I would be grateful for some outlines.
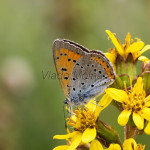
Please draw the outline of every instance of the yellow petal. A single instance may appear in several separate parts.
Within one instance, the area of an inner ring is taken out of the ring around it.
[[[98,107],[97,105],[95,112],[95,116],[98,117],[100,112],[105,108],[111,103],[112,99],[108,94],[105,94],[101,99],[98,104],[100,106]],[[101,106],[103,107],[100,107]]]
[[[147,120],[150,121],[150,108],[144,108],[141,112],[141,116]]]
[[[141,56],[137,59],[144,62],[147,64],[150,60],[146,57],[144,56]]]
[[[148,102],[145,102],[145,106],[148,107],[150,107],[150,101],[146,101]]]
[[[146,97],[145,107],[146,105],[146,107],[150,107],[150,95]]]
[[[73,137],[76,133],[77,132],[79,131],[74,131],[74,132],[64,135],[56,135],[52,138],[55,139],[67,139]]]
[[[123,57],[124,55],[124,50],[120,44],[117,40],[115,36],[114,37],[114,33],[113,35],[109,30],[106,30],[106,32],[109,36],[111,39],[119,54]]]
[[[70,145],[61,145],[63,146],[58,146],[53,149],[54,150],[68,150],[69,146]]]
[[[109,148],[106,150],[121,150],[121,149],[120,145],[116,144],[110,144]]]
[[[133,113],[133,120],[135,124],[139,130],[142,130],[144,126],[144,118],[143,118],[138,114],[134,112]]]
[[[123,103],[121,102],[127,98],[127,93],[125,91],[113,88],[107,88],[105,91],[111,98],[117,101]]]
[[[91,142],[94,138],[95,140],[96,134],[96,128],[95,127],[93,128],[87,128],[83,133],[82,138],[82,142],[87,143]]]
[[[94,112],[96,108],[96,102],[93,98],[93,100],[91,100],[84,106],[87,107],[90,111]]]
[[[138,77],[136,84],[134,86],[133,90],[136,92],[142,91],[143,89],[143,82],[142,77]]]
[[[131,40],[131,36],[129,32],[128,33],[125,39],[125,41],[127,46],[130,45]]]
[[[150,122],[149,122],[144,130],[145,133],[149,135],[150,135]]]
[[[123,110],[120,114],[118,118],[118,123],[122,126],[126,125],[129,119],[129,117],[131,114],[131,110],[125,110],[127,109]]]
[[[103,150],[103,148],[101,144],[98,140],[93,140],[90,145],[90,150]]]
[[[112,64],[114,64],[116,59],[116,55],[111,53],[105,53],[106,56]]]
[[[143,48],[144,44],[145,43],[141,41],[139,42],[135,42],[132,44],[127,48],[125,53],[127,54],[132,53],[133,54],[134,53],[138,54],[136,53],[138,52]]]
[[[150,95],[146,97],[146,101],[150,101]]]
[[[137,146],[137,145],[134,139],[131,138],[126,140],[125,141],[123,144],[123,150],[136,150]]]
[[[150,49],[150,45],[147,45],[140,51],[138,56],[140,56],[146,51]]]
[[[71,144],[68,149],[69,150],[75,150],[77,148],[81,141],[82,137],[82,133],[78,132],[77,131],[73,138],[71,142]]]

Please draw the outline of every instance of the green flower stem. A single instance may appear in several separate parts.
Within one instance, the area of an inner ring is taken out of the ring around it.
[[[110,144],[112,143],[116,143],[120,145],[122,148],[122,144],[121,142],[118,134],[116,130],[111,126],[107,124],[106,124],[100,120],[98,118],[97,123],[98,127],[97,128],[97,138],[104,146],[109,147]]]
[[[128,123],[125,127],[125,139],[131,138],[135,138],[138,133],[138,130],[136,126],[133,121],[132,117],[130,116]]]
[[[121,76],[122,81],[125,81],[128,87],[130,84],[129,76],[130,76],[132,80],[136,75],[137,74],[136,69],[136,60],[134,63],[132,57],[133,56],[129,55],[127,60],[125,62],[119,55],[117,61],[116,60],[116,65],[117,75]]]

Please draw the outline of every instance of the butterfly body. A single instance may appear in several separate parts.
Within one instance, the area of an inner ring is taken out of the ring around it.
[[[99,95],[102,94],[107,87],[114,82],[116,76],[113,67],[110,62],[106,57],[101,51],[93,50],[91,50],[91,51],[84,47],[76,43],[69,40],[62,39],[58,39],[54,41],[53,47],[53,51],[54,61],[61,85],[66,97],[66,99],[65,103],[66,103],[72,106],[76,106],[81,105],[87,103],[90,99]]]

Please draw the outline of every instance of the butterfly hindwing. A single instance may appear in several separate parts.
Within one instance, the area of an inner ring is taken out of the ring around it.
[[[82,57],[74,67],[72,74],[72,78],[70,82],[70,98],[73,102],[74,103],[81,104],[85,103],[90,99],[99,95],[103,93],[106,88],[115,80],[115,76],[113,70],[114,72],[112,65],[103,53],[99,51],[89,51],[89,53],[88,53]]]

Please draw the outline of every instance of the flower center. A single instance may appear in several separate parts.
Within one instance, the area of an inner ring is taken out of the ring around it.
[[[128,93],[128,98],[124,100],[123,105],[123,107],[128,109],[131,110],[132,108],[132,111],[137,112],[141,110],[145,105],[145,91],[144,90],[139,92],[133,91],[132,88],[130,93]]]
[[[70,118],[68,122],[68,125],[70,125],[74,127],[74,130],[83,132],[88,128],[93,128],[96,124],[95,125],[96,119],[96,118],[93,112],[88,109],[89,108],[84,108],[82,111],[81,108],[78,108],[78,110],[75,110],[74,113],[76,117],[76,121],[74,121]]]

